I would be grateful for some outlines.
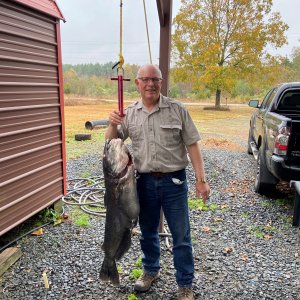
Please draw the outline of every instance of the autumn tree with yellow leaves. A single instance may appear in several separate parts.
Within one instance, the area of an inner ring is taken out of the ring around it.
[[[265,52],[267,47],[279,48],[287,42],[284,34],[288,27],[282,20],[279,12],[271,13],[272,0],[182,0],[182,5],[179,12],[174,20],[175,31],[173,37],[173,46],[175,57],[175,77],[178,81],[191,82],[195,90],[200,90],[205,86],[216,93],[215,106],[219,107],[221,102],[221,92],[225,90],[229,92],[236,79],[243,78],[250,74],[257,74],[261,68],[274,58]]]

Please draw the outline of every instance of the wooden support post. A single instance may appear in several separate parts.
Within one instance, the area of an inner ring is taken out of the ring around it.
[[[13,247],[5,249],[3,252],[0,253],[0,276],[11,266],[22,256],[22,252],[21,252],[20,248]]]
[[[163,95],[168,96],[169,92],[169,79],[170,63],[171,41],[172,16],[172,0],[157,0],[157,6],[160,24],[160,45],[159,62],[159,66],[162,72],[162,75],[164,80],[162,85],[162,89],[161,91]]]
[[[162,95],[168,96],[169,92],[169,82],[170,60],[171,38],[172,14],[172,0],[157,0],[157,7],[160,24],[160,46],[159,65],[161,72],[162,70],[163,83],[161,91]],[[160,219],[159,231],[161,234],[165,233],[164,226],[164,216],[161,210]]]

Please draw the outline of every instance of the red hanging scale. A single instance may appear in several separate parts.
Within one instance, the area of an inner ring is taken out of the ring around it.
[[[124,76],[124,68],[123,70],[124,59],[122,53],[122,7],[123,5],[122,0],[120,0],[120,49],[119,60],[112,68],[113,70],[116,66],[120,66],[117,69],[117,77],[114,77],[110,79],[113,80],[117,80],[118,82],[118,108],[120,115],[120,116],[124,116],[124,110],[123,91],[123,81],[130,81],[130,79],[125,79]]]

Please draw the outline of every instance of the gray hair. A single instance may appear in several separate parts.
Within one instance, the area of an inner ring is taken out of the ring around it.
[[[158,66],[156,65],[150,64],[146,64],[142,66],[141,66],[138,71],[137,74],[136,78],[138,79],[139,78],[141,74],[144,69],[149,68],[151,67],[155,69],[159,78],[162,78],[162,73]]]

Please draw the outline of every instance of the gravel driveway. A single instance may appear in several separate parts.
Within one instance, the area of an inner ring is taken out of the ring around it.
[[[207,212],[196,209],[191,211],[192,236],[194,245],[195,265],[196,269],[194,290],[196,299],[218,299],[222,300],[237,299],[283,299],[296,300],[300,298],[299,229],[291,227],[292,200],[286,196],[273,199],[264,198],[253,192],[254,165],[252,157],[240,151],[231,151],[224,149],[211,148],[204,150],[205,165],[212,191],[208,204],[214,204]],[[43,236],[28,236],[19,242],[23,255],[0,279],[0,299],[18,299],[22,300],[59,299],[128,299],[128,295],[132,294],[134,282],[128,274],[136,267],[135,263],[141,254],[137,235],[133,236],[133,245],[119,264],[122,270],[119,288],[99,281],[99,273],[103,257],[100,247],[104,232],[104,218],[91,216],[91,227],[86,228],[78,227],[70,222],[57,226],[47,226]],[[136,294],[137,298],[131,295],[132,299],[176,299],[176,286],[171,255],[162,239],[162,278],[145,294]],[[91,175],[99,175],[102,169],[97,155],[69,161],[67,167],[68,177],[80,177],[88,169]],[[46,269],[50,283],[50,289],[45,289],[42,279],[42,274]],[[193,196],[193,180],[189,170],[189,180]]]

